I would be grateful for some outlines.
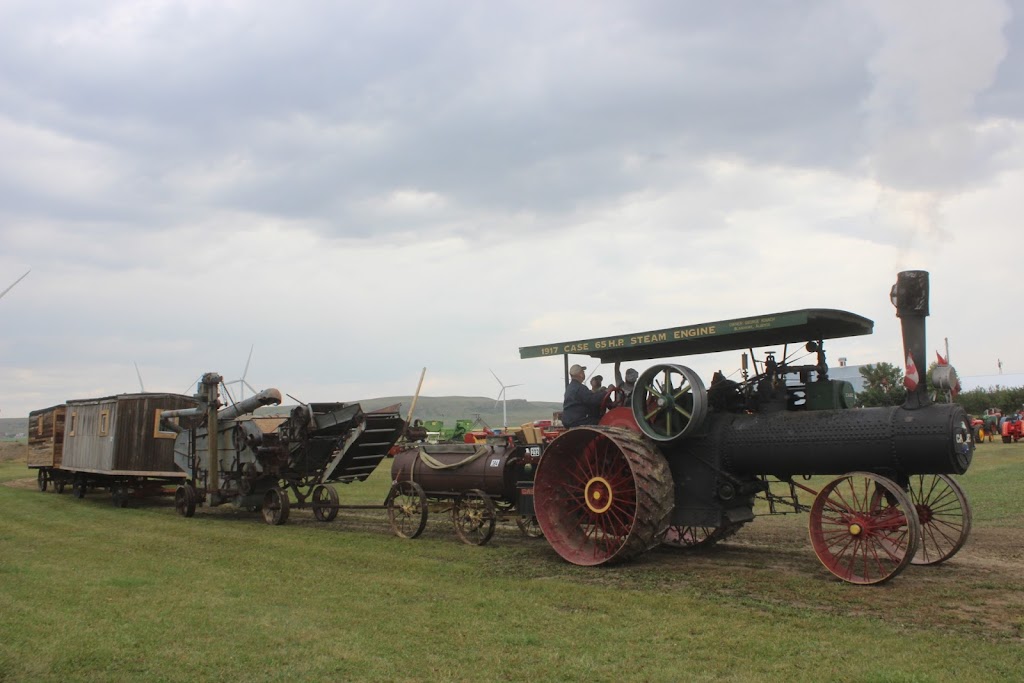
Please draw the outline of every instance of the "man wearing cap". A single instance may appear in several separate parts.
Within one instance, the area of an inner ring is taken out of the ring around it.
[[[625,381],[620,373],[620,365],[617,361],[614,368],[615,379],[616,385],[621,388],[622,394],[621,405],[629,405],[631,396],[634,390],[639,374],[635,369],[631,368],[627,369],[625,375]]]
[[[564,396],[562,418],[563,425],[568,428],[584,425],[597,425],[600,417],[600,407],[606,392],[594,393],[583,384],[585,377],[586,367],[575,364],[569,370],[570,381]]]

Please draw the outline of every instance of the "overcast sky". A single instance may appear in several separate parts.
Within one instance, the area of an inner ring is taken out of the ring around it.
[[[561,359],[519,359],[518,347],[811,307],[846,309],[875,320],[875,335],[829,343],[829,361],[900,363],[899,327],[887,295],[900,269],[930,270],[932,289],[929,346],[939,351],[948,337],[953,362],[963,376],[1024,372],[1024,318],[1020,311],[1024,233],[1024,3],[992,0],[803,2],[365,2],[4,0],[0,10],[0,290],[32,269],[0,302],[0,416],[14,417],[70,399],[137,391],[136,362],[147,390],[183,392],[205,370],[238,379],[253,348],[247,380],[258,388],[274,386],[306,402],[411,394],[425,366],[424,395],[498,395],[492,368],[516,399],[561,400]],[[686,359],[703,376],[739,368],[738,354]]]

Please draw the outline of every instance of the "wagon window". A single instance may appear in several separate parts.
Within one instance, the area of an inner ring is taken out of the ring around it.
[[[68,431],[68,436],[75,436],[75,431],[77,423],[77,411],[72,411],[71,413]]]
[[[99,418],[98,436],[106,436],[109,434],[110,412],[109,410],[101,410]]]
[[[169,430],[161,430],[161,417],[163,410],[157,408],[154,412],[154,426],[153,437],[159,439],[174,439],[178,436],[176,432]],[[169,422],[178,425],[178,418],[169,418]]]
[[[37,436],[44,436],[44,416],[40,414],[37,418]]]

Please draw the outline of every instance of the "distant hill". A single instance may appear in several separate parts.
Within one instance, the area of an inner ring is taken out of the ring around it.
[[[453,427],[457,419],[476,419],[478,415],[489,426],[494,428],[503,426],[502,403],[486,397],[428,397],[420,396],[416,405],[413,419],[430,420],[442,420],[446,426]],[[554,411],[560,411],[562,407],[561,403],[551,402],[533,402],[522,399],[508,399],[507,404],[508,426],[516,426],[537,420],[550,420]],[[408,413],[412,400],[412,396],[398,396],[367,399],[359,401],[364,410],[372,410],[398,403],[402,405],[401,413],[404,418]]]
[[[441,420],[449,427],[454,427],[456,419],[476,419],[478,415],[491,428],[502,427],[502,403],[486,397],[422,397],[418,400],[413,418],[425,420]],[[551,419],[553,412],[561,410],[561,404],[554,402],[531,402],[524,399],[508,399],[507,404],[509,426],[516,426],[536,420]],[[412,401],[412,396],[395,396],[358,400],[365,411],[373,410],[398,403],[402,405],[401,414],[403,418],[407,415]],[[24,434],[27,429],[27,416],[20,418],[0,418],[0,439],[11,438],[16,434]],[[277,406],[260,409],[260,414],[273,414],[286,413],[292,406]]]
[[[0,418],[0,440],[15,438],[16,435],[25,435],[28,421],[27,416],[19,418]]]

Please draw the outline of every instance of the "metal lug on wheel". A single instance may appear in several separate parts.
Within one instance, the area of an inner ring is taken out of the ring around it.
[[[540,527],[552,548],[564,559],[575,564],[589,566],[626,561],[636,557],[659,543],[668,526],[670,514],[674,505],[672,476],[665,458],[648,439],[631,431],[606,427],[579,427],[563,433],[549,444],[538,466],[534,480],[535,511]]]

